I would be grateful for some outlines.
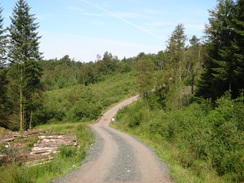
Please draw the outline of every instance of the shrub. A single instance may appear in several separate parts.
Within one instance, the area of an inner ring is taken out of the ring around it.
[[[201,182],[208,182],[208,180],[211,176],[215,176],[214,180],[221,180],[218,182],[239,182],[244,180],[244,166],[243,162],[244,156],[244,151],[243,147],[244,137],[243,131],[244,127],[244,115],[243,117],[244,107],[242,100],[231,100],[229,96],[225,95],[216,101],[215,105],[212,104],[210,100],[204,100],[199,103],[194,103],[180,110],[168,111],[164,111],[150,106],[150,100],[142,100],[137,102],[132,105],[120,110],[117,119],[119,124],[131,128],[130,132],[147,139],[162,151],[165,147],[158,147],[164,145],[173,146],[176,152],[171,152],[171,159],[181,163],[182,166],[192,171],[204,181]]]

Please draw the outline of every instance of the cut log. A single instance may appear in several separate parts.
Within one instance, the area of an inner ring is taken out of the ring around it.
[[[0,154],[0,160],[1,160],[8,157],[8,155],[4,154]]]
[[[15,140],[15,138],[5,138],[7,139],[2,139],[2,142],[11,142]]]
[[[63,136],[38,136],[38,139],[42,140],[45,139],[61,139],[65,137]]]
[[[69,146],[73,146],[77,147],[78,145],[76,135],[64,136],[65,135],[57,136],[40,136],[38,137],[39,141],[35,144],[34,145],[30,154],[32,155],[41,156],[58,153],[58,148],[62,146],[62,145]]]

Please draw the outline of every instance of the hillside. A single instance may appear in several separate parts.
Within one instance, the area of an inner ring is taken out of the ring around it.
[[[53,123],[62,121],[67,122],[88,121],[95,120],[101,116],[103,111],[107,109],[110,106],[132,95],[136,94],[137,85],[135,81],[135,76],[132,72],[127,74],[119,74],[109,77],[103,81],[98,83],[87,86],[81,85],[80,84],[61,89],[56,89],[48,91],[44,93],[43,106],[43,110],[40,110],[38,114],[38,119],[43,123]]]

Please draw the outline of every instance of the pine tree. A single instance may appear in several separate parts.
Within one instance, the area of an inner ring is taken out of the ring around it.
[[[231,89],[233,98],[237,98],[241,91],[242,92],[243,92],[244,86],[244,0],[238,0],[235,7],[234,11],[235,15],[233,18],[233,23],[234,39],[232,40],[230,49],[233,54],[230,56],[232,63],[227,70],[232,71],[232,75],[231,85]]]
[[[30,14],[30,8],[27,3],[27,2],[23,0],[19,0],[16,4],[11,19],[11,24],[9,28],[10,38],[9,58],[10,62],[10,68],[9,75],[11,84],[12,96],[12,102],[16,105],[14,106],[19,106],[17,111],[15,110],[15,119],[13,120],[19,119],[19,129],[22,130],[31,122],[33,113],[36,107],[35,100],[37,94],[41,86],[40,81],[41,74],[41,70],[38,61],[42,60],[41,59],[41,54],[39,51],[39,40],[40,38],[37,31],[38,27],[38,23],[35,23],[34,15]]]
[[[182,24],[178,24],[180,25],[177,25],[170,38],[169,37],[168,45],[166,51],[167,57],[167,61],[165,65],[165,69],[167,70],[168,79],[171,79],[174,86],[171,87],[177,87],[179,99],[178,103],[180,108],[182,105],[182,84],[183,78],[184,62],[185,42],[187,39],[186,35],[184,33],[184,27]]]
[[[173,73],[180,71],[183,58],[184,50],[185,46],[186,36],[184,33],[184,27],[182,24],[178,24],[180,25],[177,25],[171,36],[168,41],[168,45],[166,51],[166,52],[168,55],[168,61],[166,64],[166,68],[172,68],[176,71]]]
[[[244,25],[243,20],[243,0],[240,0],[236,3],[231,0],[221,0],[217,6],[216,10],[210,11],[211,15],[209,21],[210,25],[207,27],[206,32],[208,40],[207,44],[208,48],[207,52],[209,57],[204,61],[204,66],[205,70],[201,77],[201,80],[198,85],[199,86],[196,95],[205,98],[210,98],[214,100],[221,96],[228,90],[230,90],[234,99],[239,96],[239,90],[244,88],[243,81],[243,41],[244,33],[243,29]]]
[[[7,108],[8,108],[7,89],[7,83],[8,85],[7,76],[6,62],[7,50],[7,35],[5,34],[6,30],[6,29],[3,28],[3,21],[2,14],[2,10],[0,7],[0,126],[7,127],[8,113],[9,115]]]
[[[3,69],[5,67],[6,61],[7,57],[6,59],[7,51],[7,35],[5,34],[6,30],[5,28],[4,30],[3,23],[2,11],[3,11],[0,7],[0,69]]]

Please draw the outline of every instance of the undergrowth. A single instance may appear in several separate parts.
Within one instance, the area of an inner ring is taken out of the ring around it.
[[[117,115],[117,122],[114,126],[136,136],[146,143],[153,147],[161,158],[170,165],[171,175],[175,178],[176,182],[190,183],[197,182],[209,183],[238,182],[244,181],[244,166],[243,162],[244,156],[244,150],[243,146],[244,138],[244,115],[244,106],[242,101],[233,101],[227,95],[217,100],[215,107],[210,101],[203,101],[200,103],[194,103],[180,110],[170,111],[165,111],[157,105],[156,107],[150,100],[146,99],[141,100],[119,111]]]
[[[95,120],[100,117],[103,111],[112,105],[134,94],[136,89],[135,76],[133,73],[129,73],[125,74],[120,74],[114,75],[109,77],[105,80],[95,84],[91,84],[87,86],[79,84],[66,88],[48,91],[44,93],[43,106],[40,110],[36,112],[34,121],[35,125],[56,123],[69,121],[69,122],[84,121],[88,121]]]

